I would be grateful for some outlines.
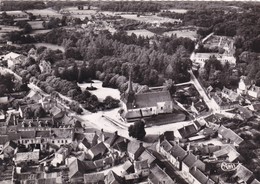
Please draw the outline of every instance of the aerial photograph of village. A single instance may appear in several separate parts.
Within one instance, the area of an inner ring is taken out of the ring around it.
[[[260,184],[260,1],[166,1],[146,0],[140,1],[94,0],[0,0],[0,184]]]

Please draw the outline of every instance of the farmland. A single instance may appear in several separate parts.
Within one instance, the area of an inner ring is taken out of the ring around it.
[[[57,17],[61,18],[62,16],[63,15],[54,10],[50,8],[46,9],[39,10],[37,9],[27,10],[28,13],[31,13],[36,16],[47,17]]]

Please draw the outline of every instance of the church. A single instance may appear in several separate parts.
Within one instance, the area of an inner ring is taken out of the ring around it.
[[[131,71],[130,73],[128,85],[128,89],[121,95],[121,99],[124,103],[123,104],[123,111],[124,109],[123,118],[124,118],[129,122],[134,121],[138,119],[152,116],[165,113],[172,113],[173,111],[173,102],[169,91],[160,91],[141,93],[135,93],[133,89],[132,78]]]

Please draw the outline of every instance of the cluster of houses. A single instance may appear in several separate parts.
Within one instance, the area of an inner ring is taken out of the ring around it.
[[[222,52],[211,52],[209,53],[205,52],[199,53],[201,52],[193,52],[190,58],[192,61],[194,65],[197,65],[201,67],[199,68],[203,68],[204,67],[205,61],[212,57],[214,57],[218,60],[224,65],[225,63],[229,63],[231,66],[235,66],[236,64],[236,58],[234,57],[235,49],[234,45],[234,41],[232,38],[221,36],[219,36],[211,34],[202,41],[203,46],[206,48],[211,49],[215,49],[219,50],[223,49],[224,50],[223,54]]]

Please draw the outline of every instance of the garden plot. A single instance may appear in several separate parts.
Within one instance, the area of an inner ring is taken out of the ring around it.
[[[42,26],[43,21],[28,21],[28,22],[31,26],[33,30],[35,30],[44,29],[43,24]]]

